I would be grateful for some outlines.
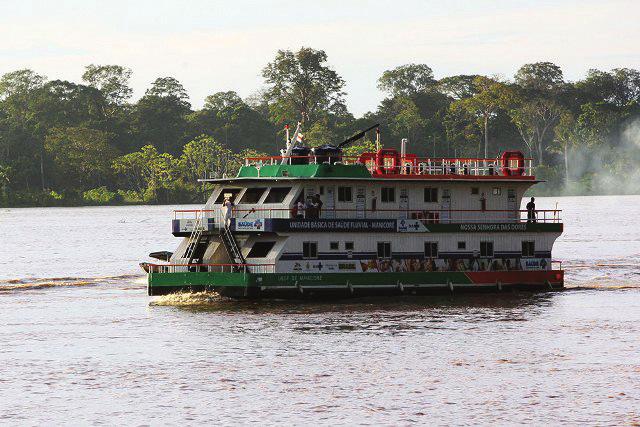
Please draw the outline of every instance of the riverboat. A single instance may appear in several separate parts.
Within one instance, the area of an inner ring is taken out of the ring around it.
[[[400,150],[380,147],[377,151],[354,156],[343,155],[342,147],[366,135],[364,131],[340,144],[311,148],[300,144],[299,128],[279,156],[248,158],[234,178],[201,179],[214,187],[203,209],[175,210],[172,222],[173,235],[182,239],[175,252],[156,252],[165,263],[143,263],[148,275],[148,295],[160,295],[182,291],[214,291],[225,296],[243,298],[301,298],[331,296],[341,297],[486,291],[499,292],[515,289],[550,290],[563,288],[563,271],[559,262],[552,260],[552,246],[563,230],[559,210],[521,210],[521,201],[529,188],[536,183],[531,160],[518,151],[506,151],[495,159],[421,157],[406,153],[406,140],[402,141]]]

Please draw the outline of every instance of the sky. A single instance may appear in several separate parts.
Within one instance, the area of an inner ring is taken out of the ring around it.
[[[606,70],[619,67],[640,68],[640,0],[509,0],[402,0],[388,1],[366,0],[274,0],[270,1],[228,0],[165,1],[161,0],[59,1],[0,0],[0,74],[27,67],[52,79],[64,79],[79,82],[87,64],[119,64],[133,69],[132,85],[135,99],[141,96],[155,78],[165,76],[176,77],[188,91],[194,108],[201,107],[206,96],[219,91],[235,90],[242,97],[250,96],[264,86],[260,70],[273,59],[278,49],[294,49],[304,46],[325,50],[330,65],[346,80],[347,105],[356,116],[375,109],[384,96],[377,87],[377,80],[384,71],[406,63],[425,63],[433,69],[436,78],[458,74],[487,74],[510,78],[522,64],[541,61],[551,61],[561,66],[568,80],[580,80],[591,67]]]

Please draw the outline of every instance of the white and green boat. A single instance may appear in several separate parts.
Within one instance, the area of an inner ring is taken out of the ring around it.
[[[205,179],[215,187],[202,210],[176,211],[172,224],[174,236],[182,239],[174,253],[158,253],[167,263],[147,264],[149,295],[160,295],[180,291],[214,291],[230,297],[293,297],[389,295],[468,291],[502,291],[515,288],[546,290],[563,288],[563,272],[558,262],[552,261],[552,247],[563,228],[558,210],[519,210],[525,190],[537,182],[530,161],[517,151],[506,152],[496,159],[440,158],[422,158],[406,153],[404,140],[400,151],[382,148],[375,152],[351,158],[342,154],[341,146],[363,136],[362,132],[339,145],[311,148],[289,144],[280,156],[247,159],[235,178]],[[223,206],[225,198],[234,205],[230,208]]]

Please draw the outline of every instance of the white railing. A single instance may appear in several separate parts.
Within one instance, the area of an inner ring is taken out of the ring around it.
[[[421,210],[378,209],[374,210],[340,209],[323,209],[319,216],[313,215],[302,215],[308,219],[415,219],[422,220],[425,224],[430,223],[522,223],[526,222],[549,223],[561,223],[561,210],[534,210],[534,218],[529,219],[529,210],[446,210],[441,209]],[[293,219],[293,212],[289,209],[275,208],[242,209],[234,208],[232,216],[237,220],[246,219],[246,220],[275,218],[284,219]],[[201,218],[206,225],[209,217],[213,219],[214,227],[218,228],[223,224],[224,216],[221,210],[179,210],[174,212],[174,218],[187,220]]]
[[[198,272],[223,273],[271,273],[275,272],[275,264],[149,264],[149,273],[175,273]]]
[[[365,159],[355,156],[312,156],[273,156],[249,158],[245,159],[245,165],[259,167],[266,165],[297,164],[303,163],[307,164],[343,164],[347,165],[364,164],[371,174],[378,176],[385,175],[453,175],[486,176],[523,176],[534,177],[533,159],[524,159],[521,167],[511,167],[503,163],[502,159],[460,158],[434,158],[398,157],[397,161],[386,164],[379,164],[373,159]]]

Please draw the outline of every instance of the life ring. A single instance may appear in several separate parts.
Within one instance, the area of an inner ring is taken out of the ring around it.
[[[516,150],[512,151],[504,151],[501,157],[502,174],[505,176],[520,176],[524,175],[525,171],[525,159],[523,153],[519,151]]]

